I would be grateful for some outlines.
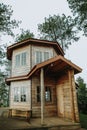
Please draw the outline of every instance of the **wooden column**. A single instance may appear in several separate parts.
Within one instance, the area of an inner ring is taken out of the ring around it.
[[[68,72],[69,76],[70,90],[71,94],[71,107],[72,117],[72,121],[75,122],[75,110],[74,101],[73,88],[72,78],[73,74],[73,70],[69,70]]]
[[[45,69],[41,68],[40,79],[41,91],[41,123],[43,126],[44,122],[44,70]]]

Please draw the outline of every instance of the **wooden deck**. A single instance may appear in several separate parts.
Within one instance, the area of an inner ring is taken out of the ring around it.
[[[12,117],[8,118],[4,117],[0,117],[0,130],[7,130],[5,129],[10,130],[80,130],[80,124],[78,123],[74,123],[67,120],[65,120],[55,117],[49,118],[45,118],[45,120],[44,125],[41,125],[41,119],[39,118],[31,118],[31,122],[30,123],[26,122],[26,119],[22,118],[18,118],[14,117],[10,118]]]
[[[66,127],[70,128],[68,127],[73,127],[73,129],[74,130],[75,127],[76,129],[79,128],[80,128],[80,123],[75,123],[68,120],[66,120],[56,117],[49,117],[44,119],[44,123],[45,124],[41,125],[41,119],[39,118],[31,118],[31,121],[29,125],[31,125],[29,126],[33,128],[36,127],[45,127],[49,128],[49,130],[52,128],[56,128],[56,129],[57,130],[57,128],[60,128],[60,127],[63,128],[61,127],[65,128],[63,127],[68,128]]]

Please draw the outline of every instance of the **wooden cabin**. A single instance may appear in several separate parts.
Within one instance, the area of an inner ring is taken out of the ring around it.
[[[32,111],[32,117],[41,117],[41,121],[43,124],[43,120],[47,117],[60,117],[64,119],[69,119],[75,122],[79,122],[79,118],[77,102],[77,98],[75,86],[75,80],[74,75],[79,73],[83,70],[82,69],[64,57],[64,53],[62,49],[58,43],[56,42],[49,41],[36,39],[29,39],[13,44],[7,48],[7,57],[12,63],[11,71],[11,75],[10,77],[6,79],[6,83],[10,86],[10,96],[9,94],[10,102],[10,108],[13,109],[19,109],[28,110]]]

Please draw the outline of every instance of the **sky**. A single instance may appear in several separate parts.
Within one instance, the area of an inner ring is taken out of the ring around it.
[[[67,0],[0,0],[0,3],[4,2],[2,3],[9,5],[13,6],[12,7],[13,13],[12,19],[16,19],[17,20],[22,21],[22,22],[19,27],[19,28],[14,31],[16,35],[18,33],[20,28],[22,28],[26,30],[28,29],[31,31],[29,32],[33,32],[36,38],[38,38],[38,31],[37,26],[39,23],[43,23],[45,17],[49,17],[49,15],[55,15],[59,14],[60,15],[64,13],[67,17],[69,15],[73,16],[72,15],[71,11],[68,6]],[[78,78],[76,77],[81,76],[84,80],[87,85],[87,63],[86,59],[87,51],[87,43],[86,45],[87,38],[85,37],[81,37],[79,41],[74,43],[72,44],[74,45],[69,46],[69,48],[66,52],[66,53],[65,57],[67,58],[77,65],[83,69],[82,73],[76,75],[75,78]],[[5,42],[9,44],[14,43],[14,41],[10,36],[10,38],[7,36],[3,36],[2,38],[2,42]]]

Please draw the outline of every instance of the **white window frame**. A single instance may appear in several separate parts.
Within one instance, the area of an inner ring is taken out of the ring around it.
[[[27,53],[25,52],[24,52],[17,54],[15,57],[15,65],[16,67],[25,66],[27,61],[26,62],[27,57]]]
[[[52,55],[50,51],[42,51],[36,50],[35,53],[35,64],[37,64],[47,60],[53,57],[52,56]],[[38,58],[37,59],[37,57],[38,57]]]
[[[21,87],[14,87],[14,102],[21,102],[22,103],[22,102],[27,102],[28,101],[28,93],[27,92],[28,92],[28,88],[24,86],[21,86]],[[25,91],[25,92],[22,92]],[[24,90],[23,89],[24,89]],[[22,91],[23,90],[23,91]]]

